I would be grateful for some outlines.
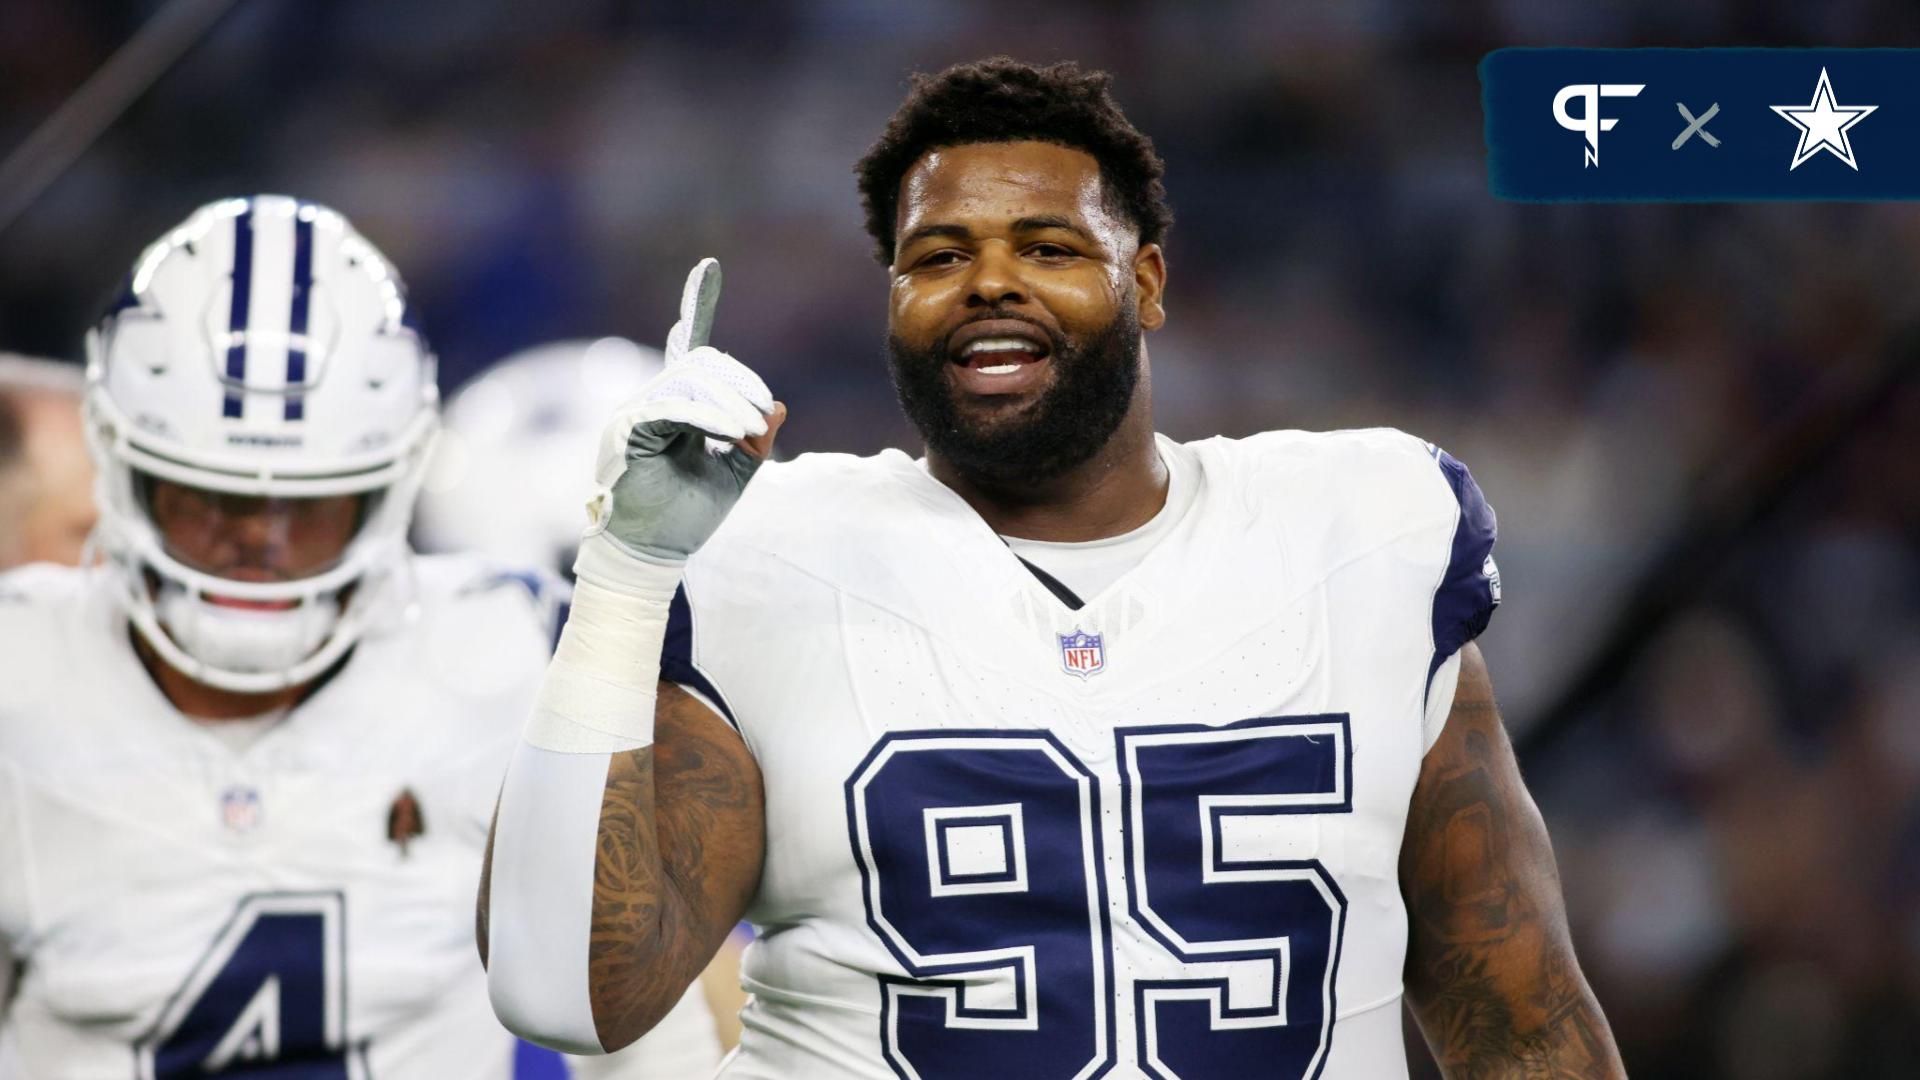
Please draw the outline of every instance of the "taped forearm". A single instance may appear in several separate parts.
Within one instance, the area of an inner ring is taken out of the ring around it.
[[[577,578],[570,615],[545,678],[524,738],[533,746],[565,753],[610,753],[635,749],[652,744],[660,654],[672,598],[680,580],[683,564],[649,561],[630,552],[602,532],[585,539],[575,564]]]

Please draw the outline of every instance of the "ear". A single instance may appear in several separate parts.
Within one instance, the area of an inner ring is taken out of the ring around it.
[[[1147,244],[1140,247],[1132,261],[1137,293],[1137,308],[1140,327],[1147,331],[1158,330],[1166,320],[1163,299],[1167,269],[1163,252],[1159,244]]]

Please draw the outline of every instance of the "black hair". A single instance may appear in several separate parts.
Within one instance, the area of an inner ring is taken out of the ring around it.
[[[1163,165],[1150,140],[1128,121],[1110,95],[1111,75],[1101,70],[1088,71],[1069,61],[1040,68],[1002,56],[950,67],[937,75],[914,74],[909,94],[855,170],[877,259],[885,266],[893,262],[899,185],[906,172],[928,151],[943,147],[990,142],[1043,141],[1083,151],[1097,160],[1109,205],[1126,215],[1137,228],[1140,244],[1160,243],[1173,220],[1162,181]]]

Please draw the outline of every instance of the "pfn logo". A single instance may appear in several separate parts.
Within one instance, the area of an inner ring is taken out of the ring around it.
[[[1599,114],[1600,98],[1605,97],[1636,97],[1644,88],[1644,84],[1571,84],[1561,88],[1556,95],[1553,104],[1553,113],[1557,122],[1565,129],[1583,133],[1588,145],[1585,151],[1583,168],[1597,166],[1599,136],[1601,132],[1613,130],[1619,118],[1602,118]],[[1583,113],[1579,116],[1572,116],[1568,110],[1569,102],[1575,98],[1583,99]]]

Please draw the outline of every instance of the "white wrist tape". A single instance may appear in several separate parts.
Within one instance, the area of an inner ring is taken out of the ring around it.
[[[585,538],[575,565],[577,576],[570,613],[523,737],[533,747],[563,753],[616,753],[651,745],[662,648],[669,610],[684,564],[653,561],[627,550],[603,532]]]

